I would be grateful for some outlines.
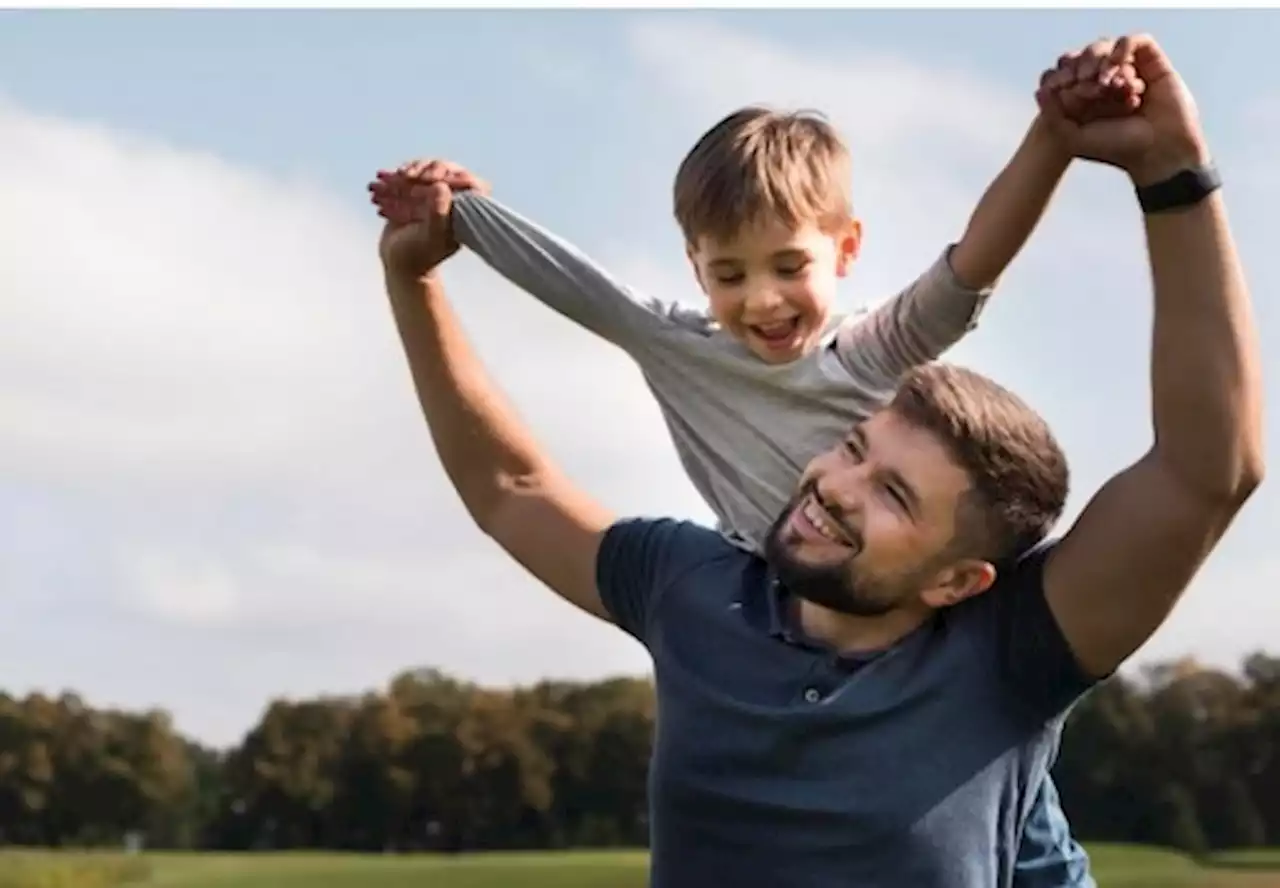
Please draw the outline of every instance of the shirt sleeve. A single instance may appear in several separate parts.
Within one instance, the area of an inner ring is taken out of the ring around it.
[[[597,586],[603,605],[617,626],[645,644],[653,616],[666,589],[684,573],[706,559],[709,541],[717,538],[713,532],[690,523],[669,519],[649,519],[633,518],[618,521],[606,531],[599,548],[596,567]]]
[[[621,283],[578,249],[489,197],[461,191],[453,199],[452,221],[456,239],[507,280],[568,319],[630,352],[672,325],[679,310],[673,305],[642,294]]]
[[[913,368],[937,359],[975,327],[993,288],[974,290],[965,287],[954,274],[949,261],[952,246],[948,248],[930,268],[897,295],[866,313],[850,318],[841,326],[836,339],[837,352],[846,370],[872,393],[884,396],[892,394],[903,375]]]
[[[1062,715],[1097,683],[1080,665],[1047,602],[1043,581],[1045,564],[1053,547],[1052,543],[1039,546],[1012,566],[1005,577],[978,599],[987,612],[993,636],[988,638],[994,645],[999,673],[1007,685],[1038,719],[1050,720]]]

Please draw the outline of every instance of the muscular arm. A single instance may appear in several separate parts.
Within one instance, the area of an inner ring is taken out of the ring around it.
[[[1162,623],[1263,476],[1262,399],[1258,349],[1247,288],[1230,231],[1223,196],[1217,192],[1193,208],[1147,216],[1146,233],[1155,293],[1152,375],[1154,445],[1140,460],[1107,483],[1088,505],[1045,566],[1045,591],[1051,610],[1082,667],[1095,676],[1108,675],[1149,638]]]
[[[610,619],[596,587],[596,563],[602,539],[612,520],[608,512],[573,486],[557,469],[492,384],[471,349],[436,277],[419,280],[389,274],[386,282],[395,321],[407,357],[418,398],[445,471],[478,526],[530,572],[572,604],[606,621]]]
[[[1038,224],[1070,162],[1070,156],[1060,148],[1046,125],[1037,117],[1012,159],[983,194],[960,240],[923,275],[894,298],[840,331],[840,353],[851,373],[889,391],[907,370],[938,358],[976,325],[977,317],[996,282],[1023,247]]]

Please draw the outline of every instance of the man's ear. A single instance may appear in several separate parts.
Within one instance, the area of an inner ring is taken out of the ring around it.
[[[989,562],[978,559],[964,559],[948,566],[938,573],[929,587],[923,591],[921,597],[928,606],[934,609],[940,609],[952,606],[988,590],[993,584],[997,575],[996,568]]]

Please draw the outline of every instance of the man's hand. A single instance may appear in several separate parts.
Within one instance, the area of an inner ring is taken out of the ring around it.
[[[459,246],[451,231],[450,214],[453,191],[472,190],[487,193],[488,185],[461,167],[444,161],[422,160],[408,163],[393,171],[379,171],[375,180],[367,187],[380,216],[387,220],[379,245],[380,255],[388,275],[416,279],[431,274],[438,265],[457,252]]]
[[[1062,56],[1057,67],[1044,73],[1036,97],[1043,116],[1074,155],[1126,169],[1136,186],[1162,181],[1184,169],[1208,162],[1209,156],[1192,96],[1156,41],[1148,34],[1096,41],[1079,52]],[[1126,81],[1131,84],[1123,100],[1127,113],[1116,115],[1118,99],[1106,100],[1105,91],[1118,89]]]

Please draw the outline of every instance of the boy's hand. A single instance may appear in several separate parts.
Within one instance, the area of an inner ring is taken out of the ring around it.
[[[1140,107],[1146,84],[1138,74],[1132,59],[1112,56],[1113,42],[1099,40],[1079,51],[1067,53],[1059,57],[1056,67],[1047,70],[1042,74],[1037,98],[1044,96],[1057,103],[1056,112],[1079,125],[1095,120],[1128,116]]]
[[[413,219],[413,206],[427,200],[432,186],[442,184],[451,192],[472,190],[485,194],[489,193],[489,185],[459,165],[444,160],[416,160],[402,165],[394,171],[380,170],[368,187],[372,203],[377,207],[379,215],[393,223],[405,224]]]
[[[1195,104],[1187,88],[1155,40],[1148,35],[1134,35],[1111,41],[1097,41],[1075,57],[1067,57],[1066,70],[1054,77],[1047,71],[1036,97],[1043,115],[1071,154],[1126,169],[1137,186],[1157,182],[1188,167],[1208,162],[1209,154],[1200,125]],[[1125,115],[1076,120],[1069,113],[1068,103],[1092,92],[1083,85],[1092,82],[1110,82],[1130,66],[1134,72],[1134,82],[1143,84],[1133,109]]]
[[[379,245],[380,255],[388,275],[418,279],[430,274],[442,262],[458,251],[459,245],[453,236],[450,215],[453,191],[472,190],[487,194],[489,185],[455,163],[433,160],[420,160],[407,163],[392,171],[381,170],[367,188],[380,216],[387,220]]]

